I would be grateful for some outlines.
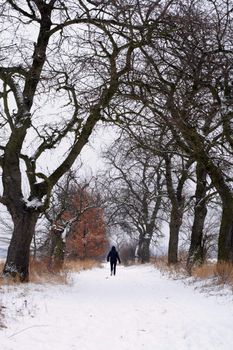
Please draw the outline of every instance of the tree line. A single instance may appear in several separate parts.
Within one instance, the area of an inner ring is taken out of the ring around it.
[[[185,187],[191,181],[195,186],[193,197],[193,220],[187,265],[190,270],[195,262],[203,260],[203,234],[209,203],[217,201],[221,211],[218,239],[218,261],[233,262],[233,206],[232,173],[233,129],[232,118],[233,87],[232,72],[232,20],[233,2],[229,0],[191,0],[179,1],[175,0],[153,1],[136,0],[122,1],[104,0],[94,1],[24,0],[20,1],[8,0],[0,5],[0,25],[1,41],[0,60],[1,98],[0,123],[2,132],[0,138],[0,161],[3,189],[0,200],[10,213],[13,223],[13,231],[3,274],[16,275],[23,281],[28,279],[29,249],[39,216],[47,212],[50,205],[51,194],[56,184],[73,165],[97,125],[106,124],[116,124],[122,132],[122,138],[108,153],[111,162],[127,185],[121,193],[121,197],[135,195],[136,213],[130,208],[126,210],[119,202],[118,209],[138,231],[142,238],[139,249],[141,255],[148,256],[148,245],[165,206],[169,217],[170,237],[168,257],[170,263],[177,263],[179,234],[186,204]],[[54,155],[62,149],[62,156],[57,157],[57,164],[50,167],[43,167],[43,161],[50,152]],[[131,175],[135,180],[134,185],[129,180]]]

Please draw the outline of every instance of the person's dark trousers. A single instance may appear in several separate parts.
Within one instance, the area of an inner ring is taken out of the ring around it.
[[[116,262],[110,262],[111,270],[111,276],[113,272],[114,276],[116,273]]]

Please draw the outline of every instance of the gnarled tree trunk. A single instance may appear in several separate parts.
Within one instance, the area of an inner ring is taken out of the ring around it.
[[[152,214],[149,221],[145,226],[146,227],[145,231],[141,230],[139,237],[138,249],[137,254],[140,262],[142,263],[146,263],[150,261],[150,246],[155,227],[156,220],[158,213],[160,209],[162,195],[161,197],[162,184],[160,183],[160,179],[158,179],[158,185],[159,191],[158,189],[158,194],[153,210]],[[148,214],[148,208],[147,206],[147,210],[143,211]]]
[[[20,213],[17,218],[13,218],[14,224],[14,228],[8,251],[6,262],[3,271],[4,275],[10,275],[18,279],[22,282],[28,282],[29,272],[30,244],[35,231],[35,227],[39,214],[39,213],[30,210],[26,211],[26,210]]]
[[[140,262],[142,263],[146,263],[150,261],[150,246],[151,238],[145,235],[143,235],[139,238],[138,249],[137,254]]]
[[[172,177],[171,158],[167,156],[165,159],[166,169],[166,180],[168,196],[170,200],[172,209],[171,210],[169,228],[169,234],[168,257],[168,264],[178,264],[178,253],[179,233],[182,222],[184,210],[185,197],[182,195],[184,184],[187,179],[188,175],[188,170],[191,165],[193,161],[190,159],[187,163],[185,167],[181,171],[181,175],[178,181],[177,187],[175,190]]]
[[[179,233],[182,222],[183,212],[183,206],[180,207],[175,204],[172,204],[172,208],[171,213],[169,226],[170,230],[169,240],[168,251],[168,264],[176,264],[178,261],[178,253]]]
[[[65,241],[62,236],[62,235],[64,231],[65,227],[53,227],[51,230],[50,244],[49,255],[49,260],[48,265],[49,269],[54,270],[60,270],[62,267],[64,262],[65,254]]]
[[[223,208],[222,213],[221,224],[218,243],[218,262],[220,262],[224,261],[233,263],[233,199],[231,199],[228,203],[226,202],[223,203]]]
[[[192,229],[191,238],[191,242],[188,255],[187,264],[187,269],[190,274],[192,269],[195,264],[202,264],[204,260],[203,241],[203,232],[205,219],[207,214],[206,197],[207,186],[206,177],[207,176],[206,171],[200,163],[197,163],[196,170],[196,180],[197,182],[195,194],[196,200],[194,211],[194,219]]]
[[[193,149],[192,154],[196,161],[202,165],[206,172],[210,177],[222,201],[222,214],[221,225],[219,234],[218,249],[218,263],[223,261],[229,263],[233,263],[233,193],[231,188],[228,183],[228,180],[222,169],[217,165],[214,162],[205,149],[202,138],[200,136],[195,130],[194,128],[183,121],[179,120],[179,129],[190,148]],[[175,119],[177,117],[174,115]]]

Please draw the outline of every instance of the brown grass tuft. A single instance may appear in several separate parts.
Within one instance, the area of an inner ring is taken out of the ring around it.
[[[78,272],[82,270],[86,270],[101,266],[101,263],[97,261],[89,259],[83,260],[70,260],[66,261],[61,269],[55,268],[49,268],[48,259],[42,259],[38,260],[36,259],[31,259],[30,263],[29,274],[29,282],[41,284],[48,283],[63,284],[67,284],[69,281],[69,272]],[[20,282],[16,280],[17,279],[0,277],[0,285],[11,285]],[[0,262],[0,271],[2,271],[4,266],[4,262]]]
[[[212,279],[212,285],[222,285],[224,284],[228,286],[233,290],[233,264],[231,263],[223,262],[219,262],[217,263],[213,263],[205,264],[199,267],[197,267],[193,269],[192,274],[195,278],[204,279],[202,280]]]
[[[30,282],[37,283],[48,283],[67,284],[69,279],[69,272],[78,272],[82,270],[86,270],[91,269],[95,267],[100,267],[101,264],[98,262],[90,259],[84,260],[69,260],[64,263],[61,269],[48,269],[48,265],[46,258],[45,260],[32,260],[30,264]]]
[[[212,280],[211,285],[218,285],[225,284],[229,286],[233,289],[233,264],[225,262],[212,263],[208,262],[200,266],[197,266],[192,269],[192,276],[196,279],[208,280]],[[175,279],[180,279],[188,277],[187,271],[185,265],[183,261],[176,265],[169,266],[167,262],[167,256],[165,255],[154,259],[153,263],[157,269]]]
[[[0,287],[4,285],[8,284],[8,280],[7,282],[7,279],[6,279],[1,276],[4,266],[4,262],[2,261],[0,261]],[[10,284],[13,282],[11,280],[11,283],[9,283]]]
[[[168,259],[166,255],[159,255],[161,256],[151,258],[150,260],[152,264],[154,264],[157,268],[162,269],[167,269],[168,265]]]
[[[179,263],[171,265],[168,265],[168,259],[167,255],[161,255],[161,256],[154,258],[152,262],[159,271],[163,274],[169,275],[170,278],[177,279],[181,279],[187,276],[187,272],[185,268],[185,265],[182,259]]]
[[[41,284],[45,283],[66,284],[68,283],[68,272],[63,270],[64,269],[58,270],[52,270],[48,267],[48,263],[47,259],[41,259],[39,260],[33,259],[30,261],[29,278],[30,282],[35,283]]]
[[[194,267],[192,270],[192,276],[196,278],[202,279],[206,279],[211,278],[215,276],[216,264],[205,264],[203,265]]]
[[[30,261],[29,274],[29,282],[39,284],[48,283],[67,284],[68,282],[68,275],[67,271],[53,271],[49,270],[48,265],[46,260],[37,260],[33,259]],[[5,277],[1,276],[0,279],[0,286],[7,285],[12,285],[19,284],[21,283],[18,278]],[[0,271],[2,271],[5,264],[1,262],[0,265]]]
[[[233,287],[233,264],[231,263],[224,262],[222,261],[223,262],[218,262],[215,267],[215,275],[218,279],[219,283],[232,285]]]
[[[74,272],[78,272],[84,270],[88,270],[97,267],[101,267],[101,263],[98,261],[90,259],[86,259],[84,260],[68,260],[64,263],[64,267],[63,267],[65,271]]]

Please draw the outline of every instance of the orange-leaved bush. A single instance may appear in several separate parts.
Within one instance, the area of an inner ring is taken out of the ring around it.
[[[97,258],[101,256],[106,252],[107,244],[106,229],[104,219],[104,212],[98,203],[98,198],[88,190],[87,186],[73,187],[71,194],[68,207],[63,216],[64,220],[68,220],[80,213],[78,220],[72,224],[71,231],[66,240],[66,252],[68,257],[73,258],[78,258],[82,259],[89,258]]]
[[[72,232],[67,240],[66,247],[67,252],[69,257],[85,259],[86,258],[95,258],[101,256],[105,253],[107,245],[106,230],[103,215],[103,209],[99,208],[91,208],[84,212],[80,218],[80,220],[75,223],[72,228]]]

